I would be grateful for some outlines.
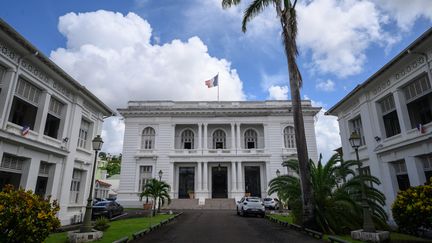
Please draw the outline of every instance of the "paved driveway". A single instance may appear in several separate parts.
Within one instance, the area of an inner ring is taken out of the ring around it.
[[[133,242],[172,242],[179,243],[184,242],[227,243],[236,242],[259,243],[304,242],[321,242],[310,237],[274,223],[264,218],[250,217],[241,217],[236,215],[234,211],[220,210],[204,211],[200,209],[195,211],[185,211],[183,215],[172,221],[166,225],[152,232],[139,240]]]

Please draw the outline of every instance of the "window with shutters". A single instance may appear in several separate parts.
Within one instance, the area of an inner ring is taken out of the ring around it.
[[[184,131],[183,130],[181,137],[181,141],[183,149],[194,149],[194,134],[192,130],[188,129]]]
[[[245,148],[248,149],[256,149],[257,147],[257,133],[256,131],[252,129],[249,129],[245,131],[244,139],[245,141]]]
[[[142,135],[142,141],[141,148],[144,149],[154,149],[155,141],[155,130],[151,127],[147,127],[143,130]]]
[[[225,149],[226,147],[226,134],[223,130],[219,129],[217,129],[213,134],[213,149]]]
[[[426,181],[426,182],[430,182],[430,181],[432,177],[432,154],[430,154],[422,158],[423,165]]]
[[[74,168],[71,182],[70,193],[70,203],[76,204],[79,203],[80,198],[81,184],[82,179],[83,175],[83,171],[75,169]]]
[[[61,121],[62,114],[63,104],[55,98],[51,97],[50,102],[49,108],[46,121],[45,127],[44,134],[53,138],[58,139],[59,130]]]
[[[423,125],[432,122],[432,91],[430,82],[427,77],[427,74],[418,78],[403,88],[407,104],[408,113],[410,118],[411,128],[416,128],[419,124]]]
[[[349,121],[350,129],[350,133],[355,132],[360,136],[360,146],[366,145],[365,144],[365,139],[362,126],[362,121],[360,116],[357,117]]]
[[[406,165],[404,160],[402,160],[398,161],[392,162],[393,167],[395,172],[395,174],[399,188],[399,190],[405,190],[409,188],[410,187],[410,183],[407,171]]]
[[[34,130],[39,101],[41,90],[27,81],[19,77],[17,84],[13,101],[9,117],[9,121],[15,124],[19,125],[23,127],[28,127],[32,130]]]
[[[295,137],[295,131],[293,126],[286,126],[284,130],[284,144],[285,148],[296,148]]]
[[[379,102],[382,114],[383,121],[386,133],[386,137],[391,137],[400,133],[401,132],[397,113],[394,100],[393,94],[390,94],[380,101]]]
[[[78,144],[77,146],[80,148],[87,149],[89,149],[89,145],[90,146],[88,141],[90,136],[91,123],[83,119],[82,118],[80,129],[79,131]]]
[[[139,192],[142,192],[145,186],[150,179],[152,179],[152,166],[140,166],[139,186]]]

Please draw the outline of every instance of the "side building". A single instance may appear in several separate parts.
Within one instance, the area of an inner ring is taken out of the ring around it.
[[[91,141],[96,134],[100,134],[104,118],[115,113],[84,87],[67,74],[47,57],[42,54],[30,43],[0,18],[0,179],[0,188],[7,184],[33,191],[44,197],[50,196],[59,202],[60,208],[58,216],[63,225],[79,222],[83,216],[90,183],[94,152],[91,147]]]
[[[326,114],[338,116],[344,159],[355,159],[356,155],[348,140],[352,131],[360,134],[362,144],[359,148],[359,156],[363,164],[363,170],[379,178],[382,183],[378,188],[386,195],[386,206],[387,212],[391,217],[391,206],[398,192],[412,186],[422,185],[432,177],[432,87],[431,83],[432,77],[431,73],[432,51],[432,29],[429,29],[405,49],[363,83],[359,85],[345,97],[330,109]]]
[[[125,119],[125,128],[121,174],[118,199],[123,205],[136,206],[140,204],[138,196],[147,180],[159,177],[159,172],[163,173],[161,179],[171,184],[171,197],[175,199],[190,198],[191,192],[200,204],[205,204],[205,199],[220,198],[232,198],[238,199],[245,195],[266,197],[268,182],[275,177],[277,169],[282,173],[289,173],[282,165],[283,161],[297,158],[295,143],[291,101],[250,101],[239,102],[223,101],[219,102],[211,101],[180,102],[168,101],[130,101],[127,108],[118,110]],[[320,108],[312,107],[310,101],[302,101],[308,150],[310,158],[317,160],[317,151],[314,124],[314,118]]]

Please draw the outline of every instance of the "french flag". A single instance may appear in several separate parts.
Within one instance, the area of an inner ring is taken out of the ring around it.
[[[23,126],[21,133],[22,133],[22,136],[26,136],[29,132],[30,131],[30,127],[28,126]]]
[[[417,124],[417,130],[422,134],[426,132],[426,131],[425,127],[421,124]]]
[[[205,85],[209,88],[210,88],[218,86],[218,73],[217,75],[212,78],[213,79],[207,80],[205,81]]]

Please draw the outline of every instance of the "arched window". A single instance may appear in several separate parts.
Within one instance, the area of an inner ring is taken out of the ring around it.
[[[153,149],[155,144],[155,130],[151,127],[147,127],[143,130],[142,135],[142,146],[141,144],[142,149]]]
[[[293,126],[286,126],[284,130],[284,144],[285,148],[296,148],[295,137],[295,131]]]
[[[225,149],[226,147],[226,135],[224,131],[220,129],[217,129],[213,134],[213,148],[216,149]]]
[[[253,149],[257,148],[257,135],[256,131],[252,130],[253,129],[248,129],[245,133],[244,137],[245,141],[245,148],[249,149]]]
[[[183,149],[193,149],[194,147],[194,134],[192,130],[188,129],[184,131],[183,131],[181,135],[181,141]]]

